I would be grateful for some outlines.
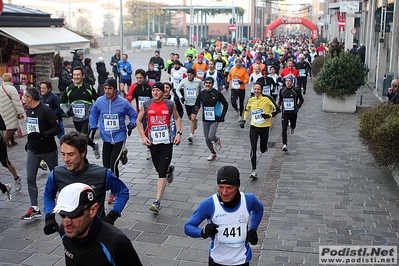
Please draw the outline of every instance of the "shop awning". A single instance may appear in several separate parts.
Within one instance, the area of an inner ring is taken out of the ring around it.
[[[89,47],[89,40],[78,35],[64,28],[60,27],[0,27],[0,34],[6,37],[14,40],[20,42],[29,47],[29,54],[36,54],[56,52],[63,50],[85,49]]]

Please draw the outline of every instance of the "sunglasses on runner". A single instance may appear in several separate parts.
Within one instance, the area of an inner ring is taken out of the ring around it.
[[[79,213],[75,216],[74,217],[70,217],[69,215],[65,215],[60,213],[59,214],[62,219],[66,218],[68,216],[68,218],[73,219],[75,219],[83,216],[85,211],[88,209],[90,209],[92,206],[93,205],[89,206],[85,208]]]

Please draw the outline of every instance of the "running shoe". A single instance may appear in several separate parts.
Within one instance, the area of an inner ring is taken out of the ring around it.
[[[238,117],[239,115],[239,111],[236,111],[235,113],[235,117]]]
[[[146,160],[150,160],[152,158],[150,150],[147,150]]]
[[[170,164],[169,167],[170,171],[169,169],[169,173],[166,174],[166,178],[168,183],[170,184],[172,183],[174,178],[174,173],[173,175],[175,168],[176,167],[172,164]]]
[[[249,178],[257,179],[258,178],[257,175],[257,169],[253,169],[255,170],[252,170],[251,175],[250,174]]]
[[[127,158],[128,150],[125,148],[124,148],[121,154],[120,159],[120,160],[124,166],[128,161],[128,156]]]
[[[11,191],[11,184],[7,183],[8,184],[4,184],[6,188],[6,190],[4,194],[5,194],[6,198],[6,202],[10,202],[12,198]]]
[[[188,139],[188,140],[191,144],[192,142],[193,144],[194,134],[190,134],[190,135]]]
[[[95,144],[95,147],[93,149],[94,154],[96,159],[100,159],[100,152],[98,144]]]
[[[215,148],[218,152],[222,147],[222,141],[221,143],[219,136],[215,142]]]
[[[42,170],[47,171],[47,167],[48,168],[46,163],[44,162],[46,161],[41,160],[39,166]]]
[[[290,133],[293,134],[294,134],[294,128],[290,128]]]
[[[111,193],[108,199],[108,204],[114,204],[116,196],[115,196],[112,194]]]
[[[21,176],[19,175],[17,175],[17,179],[14,179],[15,185],[15,191],[20,191],[22,187],[22,183]]]
[[[286,152],[289,150],[286,144],[284,144],[282,150]]]
[[[30,207],[28,211],[25,215],[21,217],[21,219],[26,220],[31,220],[38,217],[41,217],[41,213],[40,210],[36,211],[35,211],[33,207]]]
[[[150,205],[150,210],[154,212],[158,213],[161,208],[160,203],[159,199],[158,201],[157,199],[156,202],[155,200],[151,206]]]
[[[211,161],[215,160],[217,156],[216,155],[216,154],[211,153],[211,154],[208,158],[207,156],[207,161]]]

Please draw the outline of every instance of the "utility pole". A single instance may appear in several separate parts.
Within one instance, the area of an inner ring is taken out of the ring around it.
[[[190,36],[189,35],[190,44],[192,44],[194,48],[193,39],[193,35],[194,21],[194,14],[193,9],[192,0],[190,0],[190,28],[189,32]]]
[[[123,10],[122,11],[123,7],[122,0],[120,0],[120,54],[122,59],[123,51],[123,12],[122,14]]]

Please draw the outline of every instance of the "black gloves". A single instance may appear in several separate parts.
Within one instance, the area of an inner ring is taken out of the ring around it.
[[[128,124],[127,126],[128,132],[128,136],[131,136],[132,131],[136,126],[132,124]]]
[[[94,129],[91,129],[90,139],[93,141],[94,141],[94,137],[97,130],[97,128],[92,128]]]
[[[102,219],[103,221],[112,225],[114,225],[114,223],[117,219],[119,216],[116,211],[111,210],[108,214],[107,216]]]
[[[205,239],[209,237],[215,236],[214,235],[219,232],[218,231],[217,228],[220,226],[216,224],[211,223],[213,224],[207,224],[203,229],[201,233],[201,237]]]
[[[54,233],[58,231],[59,226],[55,219],[55,214],[51,213],[51,214],[46,215],[45,220],[45,225],[43,229],[45,235],[49,235]]]
[[[262,118],[267,119],[267,118],[271,118],[271,115],[269,114],[261,114]]]
[[[67,112],[67,115],[69,116],[73,116],[76,114],[74,114],[72,106],[71,106]]]
[[[258,241],[258,238],[257,233],[255,229],[250,229],[247,233],[246,242],[248,242],[253,245],[257,245]]]
[[[182,104],[184,104],[185,100],[185,98],[183,96],[181,99]]]
[[[45,133],[33,132],[29,134],[28,137],[29,140],[36,140],[38,139],[45,138]]]
[[[220,117],[216,117],[216,121],[219,122],[225,122],[225,118],[221,116]]]
[[[241,127],[239,128],[244,128],[244,126],[246,122],[246,120],[241,120],[239,126]]]
[[[244,82],[240,80],[238,83],[241,85],[245,83]]]

